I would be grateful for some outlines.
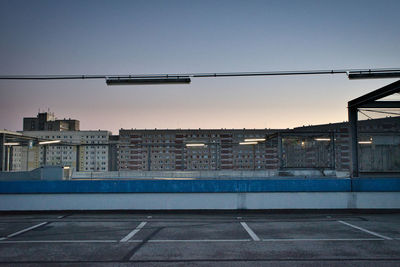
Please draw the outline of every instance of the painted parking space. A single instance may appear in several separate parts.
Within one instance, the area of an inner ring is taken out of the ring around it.
[[[294,241],[297,240],[333,240],[338,239],[349,240],[356,239],[354,240],[377,238],[377,237],[367,233],[342,224],[337,221],[323,221],[317,222],[313,221],[309,222],[301,221],[292,221],[288,222],[282,221],[280,222],[252,222],[248,223],[249,227],[263,240],[268,241],[278,240],[282,239],[285,240],[289,239]]]
[[[311,241],[267,242],[257,242],[253,241],[247,242],[231,242],[227,241],[223,242],[177,242],[171,243],[151,242],[145,244],[128,259],[133,262],[174,262],[195,262],[210,261],[214,265],[218,265],[219,261],[226,260],[233,261],[248,261],[246,266],[251,266],[260,261],[265,261],[267,266],[268,261],[276,261],[283,262],[293,260],[292,264],[282,266],[295,266],[300,264],[305,260],[317,261],[315,260],[328,261],[325,265],[317,265],[320,266],[330,266],[329,261],[337,259],[341,261],[339,266],[345,266],[346,260],[361,259],[365,262],[377,260],[379,265],[379,261],[394,259],[399,263],[398,254],[400,250],[396,245],[398,245],[397,241],[376,240],[354,241],[335,241],[327,240],[325,241]],[[366,266],[364,265],[354,265],[357,266]]]
[[[33,222],[22,222],[13,221],[9,222],[0,222],[0,241],[7,240],[11,238],[15,237],[31,230],[35,228],[39,227],[44,224],[43,222],[38,224]]]
[[[390,220],[385,220],[378,216],[364,216],[365,220],[352,223],[360,227],[361,227],[366,230],[378,233],[384,236],[386,236],[395,239],[400,239],[400,218],[394,218]]]
[[[28,221],[10,218],[5,221],[0,219],[0,226],[8,229],[7,234],[13,231],[14,235],[0,241],[0,264],[18,265],[31,264],[40,266],[48,264],[69,266],[102,265],[122,265],[127,264],[159,266],[194,265],[198,264],[213,265],[230,264],[240,262],[240,266],[244,265],[251,266],[258,263],[262,266],[275,262],[290,262],[295,265],[307,261],[329,263],[337,260],[339,264],[361,261],[358,267],[371,262],[374,266],[386,262],[400,264],[400,240],[396,236],[400,214],[380,214],[376,215],[348,214],[279,214],[257,213],[229,214],[230,213],[204,214],[183,213],[179,214],[145,213],[141,214],[119,213],[109,214],[71,213],[67,215],[60,215],[47,217],[40,213],[37,218],[33,215]]]
[[[99,241],[110,242],[119,240],[131,232],[139,224],[136,222],[96,222],[98,221],[84,222],[58,221],[56,222],[50,222],[40,227],[19,235],[12,240],[17,241],[29,241],[33,242],[38,241],[67,241],[72,240],[83,241]]]
[[[155,222],[148,222],[146,226],[130,241],[134,242],[138,240],[148,240],[148,242],[163,242],[186,241],[196,241],[200,242],[209,241],[250,241],[250,237],[246,231],[243,228],[239,222],[235,221],[216,221],[212,222],[199,220],[199,221],[182,222],[178,221],[162,222],[157,221]]]

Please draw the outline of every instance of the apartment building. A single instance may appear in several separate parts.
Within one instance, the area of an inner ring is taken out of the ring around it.
[[[255,170],[316,169],[322,171],[327,169],[346,172],[350,170],[351,156],[349,126],[347,122],[322,125],[306,126],[286,130],[256,129],[185,130],[179,129],[171,130],[152,130],[120,129],[118,164],[120,170],[164,170],[168,171],[181,170]],[[359,150],[360,170],[367,172],[400,172],[400,117],[359,121]],[[250,139],[263,141],[251,142],[243,142]]]
[[[34,137],[47,140],[59,140],[61,143],[39,145],[38,143],[31,147],[27,146],[14,147],[13,152],[13,170],[30,170],[45,165],[54,165],[67,166],[80,171],[109,171],[109,147],[108,147],[110,131],[98,131],[30,131],[22,132],[23,135]]]
[[[71,119],[62,119],[60,120],[55,117],[54,113],[50,112],[39,112],[36,117],[27,117],[23,118],[23,131],[79,131],[80,127],[80,123],[79,120]]]
[[[181,129],[170,130],[166,129],[160,130],[133,130],[121,129],[119,133],[120,135],[120,146],[118,159],[119,170],[208,170],[231,169],[238,170],[271,169],[277,168],[277,160],[272,158],[271,154],[276,154],[277,150],[276,143],[264,141],[242,144],[247,139],[257,139],[264,140],[268,136],[277,132],[277,130],[265,129],[222,129],[218,130],[212,129],[185,130]]]

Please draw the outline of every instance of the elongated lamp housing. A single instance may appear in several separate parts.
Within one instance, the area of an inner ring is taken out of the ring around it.
[[[348,74],[347,74],[349,79],[371,79],[390,78],[400,78],[400,71],[386,72],[375,72],[365,71],[357,72],[359,71],[356,71],[352,72],[348,72]]]
[[[188,77],[174,77],[172,78],[107,78],[106,81],[107,85],[142,85],[161,84],[189,84],[192,80]]]

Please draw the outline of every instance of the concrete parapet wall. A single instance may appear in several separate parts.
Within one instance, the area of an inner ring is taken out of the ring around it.
[[[217,171],[120,171],[98,172],[73,172],[71,178],[74,179],[91,179],[95,178],[112,179],[140,179],[147,178],[145,179],[160,178],[185,178],[208,179],[243,179],[260,178],[275,177],[281,174],[278,170],[257,170],[253,171],[227,170],[219,170]],[[316,176],[343,177],[348,177],[349,173],[347,172],[337,172],[333,170],[326,170],[322,174],[320,170],[306,169],[303,170],[299,169],[295,169],[291,170],[285,170],[284,173],[287,176],[316,177]]]
[[[244,177],[248,178],[253,177],[267,177],[276,176],[279,172],[272,170],[250,171],[219,170],[217,171],[121,171],[99,172],[74,172],[70,178],[76,179],[95,178],[132,178],[130,179],[139,178],[201,178],[225,178],[232,177],[239,178]]]
[[[0,194],[0,211],[43,211],[66,210],[189,210],[207,210],[266,209],[400,209],[400,194],[396,192],[307,192],[285,193],[267,193],[262,193],[149,193],[138,194],[132,193],[125,194],[121,193],[101,194]]]
[[[246,180],[118,180],[68,181],[0,181],[0,211],[26,210],[161,210],[200,209],[400,209],[400,178],[376,178],[342,179],[332,178],[310,179],[290,179]]]
[[[33,180],[40,180],[41,178],[41,173],[40,169],[34,169],[36,170],[28,171],[6,172],[0,172],[0,181],[14,181]]]
[[[62,167],[58,166],[45,166],[29,171],[7,172],[0,172],[0,181],[16,181],[37,180],[60,180],[64,179],[64,170]]]

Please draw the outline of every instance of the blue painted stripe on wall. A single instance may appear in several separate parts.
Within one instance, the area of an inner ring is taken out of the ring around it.
[[[0,182],[0,193],[6,194],[17,193],[116,193],[204,193],[245,192],[349,192],[351,188],[349,179],[284,179],[276,180],[270,179],[268,180],[170,180],[131,180],[127,181],[121,180],[71,181],[6,181]]]
[[[400,192],[400,178],[355,178],[353,179],[352,180],[352,185],[353,191],[358,192]]]
[[[6,194],[17,193],[125,193],[204,193],[245,192],[349,192],[352,190],[355,192],[400,192],[400,178],[358,178],[356,179],[284,179],[277,180],[273,179],[265,180],[164,180],[131,180],[127,181],[121,180],[74,181],[4,181],[0,182],[0,193]]]

